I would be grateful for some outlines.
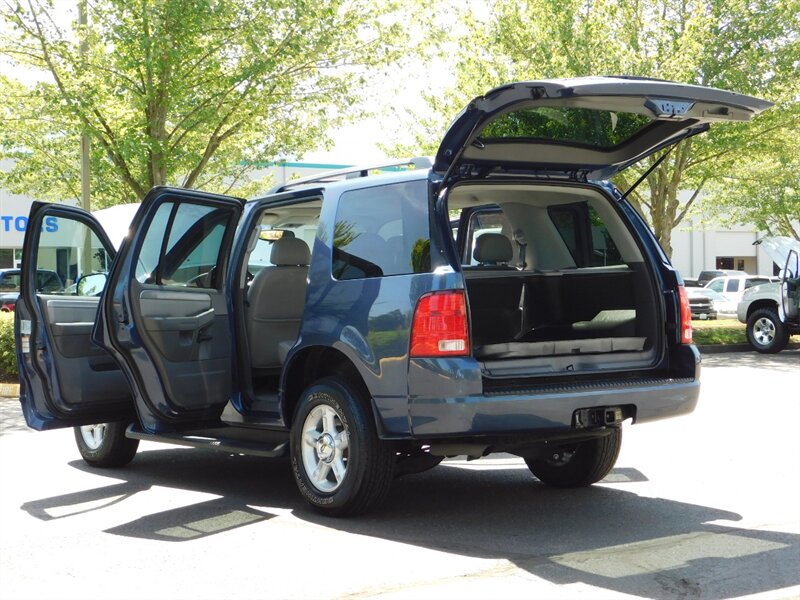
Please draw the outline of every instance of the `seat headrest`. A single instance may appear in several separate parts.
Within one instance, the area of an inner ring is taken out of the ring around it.
[[[270,259],[273,264],[277,266],[308,266],[310,259],[310,251],[308,245],[301,238],[287,237],[282,237],[274,242],[271,250]]]
[[[512,260],[513,256],[513,249],[511,243],[507,237],[502,234],[496,233],[484,233],[477,238],[473,254],[474,259],[483,264],[489,264],[506,263]]]

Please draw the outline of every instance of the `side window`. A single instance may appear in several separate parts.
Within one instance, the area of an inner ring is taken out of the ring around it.
[[[552,206],[547,209],[550,218],[578,267],[609,266],[625,264],[615,242],[598,212],[591,206],[585,203]]]
[[[581,228],[581,217],[580,212],[574,204],[569,206],[553,206],[548,209],[549,216],[570,253],[576,265],[582,266],[580,258],[581,254],[578,242],[578,235]]]
[[[593,206],[589,206],[589,217],[591,225],[591,251],[590,258],[592,262],[592,266],[603,266],[624,264],[620,253],[606,226]]]
[[[334,228],[332,273],[334,277],[341,280],[409,274],[430,271],[430,233],[426,181],[414,181],[361,189],[343,193],[339,200]]]
[[[195,287],[218,288],[221,284],[218,266],[226,231],[232,214],[230,209],[185,202],[168,202],[159,206],[145,236],[139,256],[136,272],[136,277],[140,282],[179,287],[191,286]]]
[[[77,296],[92,296],[101,294],[112,259],[112,251],[104,246],[97,234],[85,223],[66,216],[58,216],[58,227],[52,231],[42,230],[36,255],[37,261],[36,290],[41,293]]]
[[[740,280],[733,278],[735,279],[732,279],[728,280],[727,285],[725,291],[730,292],[738,292],[739,288]]]

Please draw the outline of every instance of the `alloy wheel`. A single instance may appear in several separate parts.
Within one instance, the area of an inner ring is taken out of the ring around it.
[[[771,320],[761,316],[753,325],[753,336],[757,343],[763,346],[767,346],[771,344],[775,338],[776,332],[775,324]]]
[[[318,405],[309,413],[304,422],[302,434],[302,461],[304,469],[312,485],[320,491],[326,493],[332,493],[340,487],[347,473],[349,454],[349,436],[340,416],[332,406]]]
[[[96,424],[83,426],[79,427],[81,435],[87,447],[92,450],[96,450],[101,447],[105,437],[106,430],[106,426],[105,422],[100,424]]]

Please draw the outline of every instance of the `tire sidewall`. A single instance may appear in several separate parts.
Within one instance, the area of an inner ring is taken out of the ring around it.
[[[353,393],[345,384],[332,379],[326,379],[314,384],[303,393],[294,416],[290,437],[290,450],[292,471],[299,490],[305,499],[315,507],[328,511],[335,511],[342,508],[349,503],[355,491],[360,487],[365,471],[365,452],[363,436],[367,434],[364,414],[357,402]],[[313,409],[320,405],[327,405],[336,411],[348,436],[348,462],[345,478],[337,489],[331,492],[322,492],[311,483],[302,460],[302,437],[305,420]]]
[[[782,350],[788,340],[788,334],[785,326],[780,320],[776,309],[769,308],[760,308],[753,313],[748,319],[746,332],[748,341],[755,350],[761,353],[776,353]],[[754,332],[755,324],[762,319],[767,319],[772,322],[775,332],[773,340],[767,344],[762,344],[757,341]]]
[[[104,423],[105,428],[102,440],[97,448],[92,448],[86,443],[80,425],[74,428],[76,444],[84,461],[93,466],[100,467],[108,467],[121,466],[131,461],[138,447],[138,440],[126,439],[125,432],[128,423],[120,422]]]

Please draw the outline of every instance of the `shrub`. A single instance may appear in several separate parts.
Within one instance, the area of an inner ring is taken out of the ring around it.
[[[0,380],[14,378],[18,377],[15,349],[14,328],[14,313],[0,313]]]

